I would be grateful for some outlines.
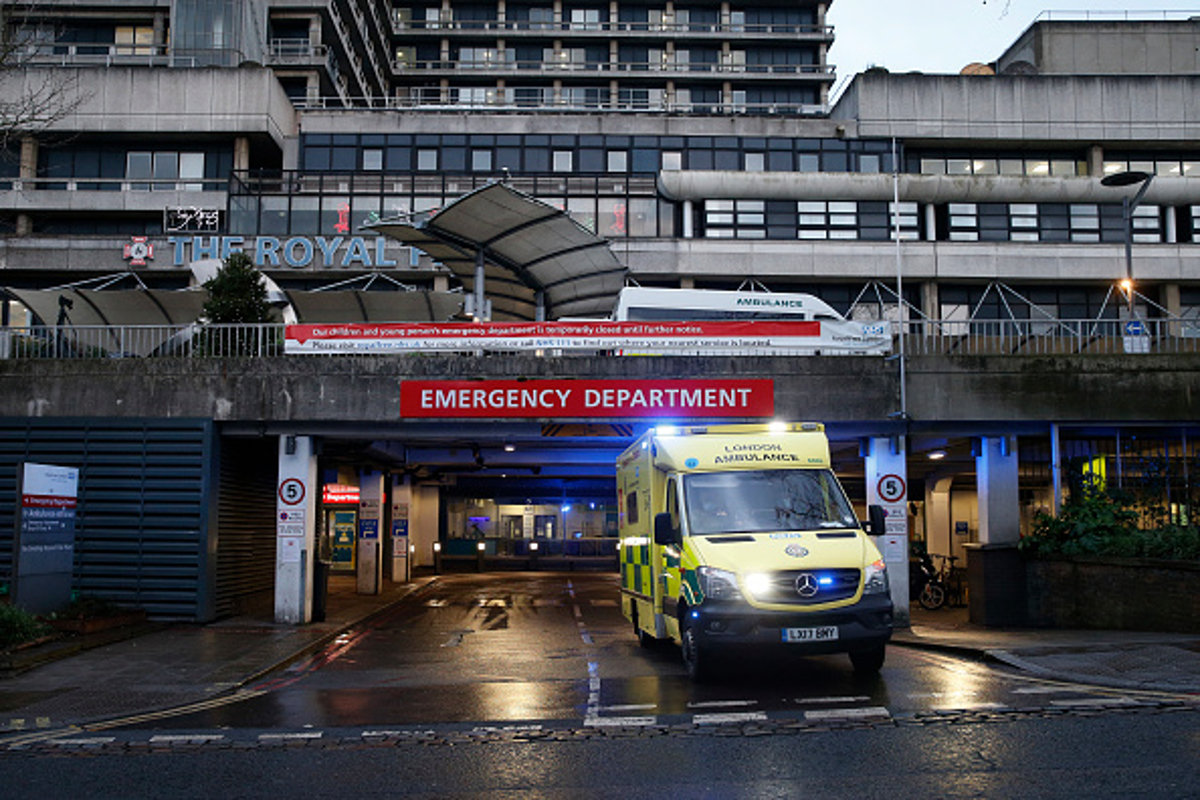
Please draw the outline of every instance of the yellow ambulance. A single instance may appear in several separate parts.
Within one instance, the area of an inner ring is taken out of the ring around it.
[[[632,444],[617,460],[622,610],[644,646],[667,638],[680,646],[688,675],[699,680],[711,673],[713,653],[748,652],[762,644],[802,654],[847,653],[856,672],[873,673],[881,669],[892,630],[893,612],[887,573],[879,550],[864,531],[833,472],[825,429],[819,422],[655,427]],[[881,536],[884,525],[882,508],[869,508],[871,532]]]

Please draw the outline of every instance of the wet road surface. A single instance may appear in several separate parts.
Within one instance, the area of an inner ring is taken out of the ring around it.
[[[360,629],[353,629],[323,651],[268,678],[241,695],[241,699],[197,712],[125,726],[132,728],[309,730],[328,727],[460,725],[501,726],[556,722],[600,728],[671,724],[748,723],[781,717],[814,720],[877,720],[921,713],[1118,705],[1137,702],[1115,691],[1044,681],[963,659],[893,646],[879,677],[856,677],[845,655],[799,658],[786,655],[752,662],[729,662],[716,681],[695,685],[685,676],[677,648],[668,644],[642,649],[620,611],[616,575],[604,573],[496,573],[480,575],[448,575]]]

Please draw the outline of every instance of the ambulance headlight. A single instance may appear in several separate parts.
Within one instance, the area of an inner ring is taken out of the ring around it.
[[[743,582],[746,589],[754,598],[762,598],[770,592],[771,587],[771,583],[769,575],[764,573],[754,573],[744,576]]]
[[[865,571],[865,578],[863,591],[863,595],[888,593],[890,590],[886,567],[882,559],[880,559],[868,566]]]
[[[705,598],[716,600],[741,600],[742,596],[737,585],[736,575],[732,572],[711,567],[697,567],[697,574],[701,591]]]

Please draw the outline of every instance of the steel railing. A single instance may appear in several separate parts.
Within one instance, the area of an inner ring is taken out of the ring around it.
[[[1200,353],[1200,319],[1127,321],[1117,320],[1043,320],[909,321],[903,324],[904,351],[907,356],[1068,356]],[[281,323],[247,324],[91,326],[87,325],[12,327],[0,329],[0,359],[105,359],[155,357],[193,358],[274,357],[285,355],[286,325]],[[555,355],[596,355],[595,350],[584,343],[540,352]],[[655,352],[699,353],[695,343],[664,341]],[[502,340],[487,348],[488,352],[512,351]],[[898,327],[893,323],[893,354],[899,351]],[[745,354],[771,355],[770,349],[751,347]],[[452,352],[443,345],[428,352]],[[425,352],[418,347],[404,349],[405,353]],[[473,345],[462,352],[483,352]]]

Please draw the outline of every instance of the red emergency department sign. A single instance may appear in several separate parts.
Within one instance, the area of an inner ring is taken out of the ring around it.
[[[768,379],[690,379],[657,381],[589,380],[403,381],[400,393],[400,417],[407,418],[585,418],[589,417],[674,419],[739,417],[769,417],[774,415],[773,381]]]

